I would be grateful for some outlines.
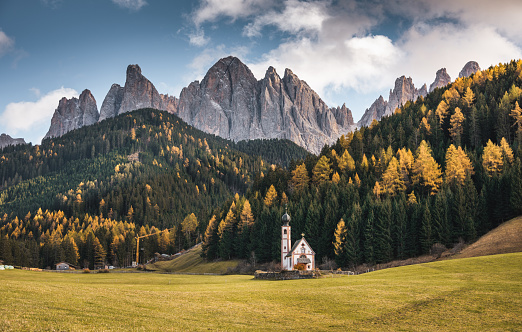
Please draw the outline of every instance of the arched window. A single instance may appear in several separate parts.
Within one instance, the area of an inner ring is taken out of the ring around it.
[[[283,234],[287,235],[285,234],[287,234],[287,230],[285,228]]]

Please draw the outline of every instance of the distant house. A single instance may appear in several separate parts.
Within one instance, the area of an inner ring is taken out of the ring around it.
[[[56,270],[72,270],[76,269],[76,266],[73,265],[66,262],[62,262],[55,264]]]

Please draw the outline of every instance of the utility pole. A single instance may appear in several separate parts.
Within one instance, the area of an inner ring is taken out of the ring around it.
[[[165,229],[161,231],[150,234],[145,235],[141,236],[137,236],[135,237],[137,241],[136,254],[136,261],[131,265],[136,266],[139,264],[139,247],[140,239],[155,235],[162,233],[166,231],[175,229],[175,227],[172,228],[166,229]]]

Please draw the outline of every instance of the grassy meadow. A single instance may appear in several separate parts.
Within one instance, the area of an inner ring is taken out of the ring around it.
[[[229,268],[235,268],[238,264],[240,260],[232,260],[211,262],[207,262],[201,255],[202,250],[201,246],[197,246],[179,257],[168,261],[159,261],[155,263],[147,265],[147,270],[151,270],[161,272],[195,273],[202,274],[206,273],[215,274],[225,274]]]
[[[141,331],[184,330],[358,330],[472,331],[476,330],[511,331],[522,330],[522,253],[516,253],[442,261],[383,270],[356,276],[328,277],[313,280],[271,281],[254,280],[251,276],[233,275],[220,276],[147,273],[120,273],[98,274],[35,272],[18,270],[0,271],[0,329],[9,331],[38,330],[106,331],[115,330]]]

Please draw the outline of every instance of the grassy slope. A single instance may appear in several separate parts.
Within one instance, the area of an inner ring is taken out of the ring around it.
[[[141,273],[79,274],[66,274],[13,270],[0,272],[0,326],[6,330],[137,330],[283,330],[286,326],[293,330],[404,330],[427,331],[517,330],[522,328],[522,253],[517,253],[437,262],[383,270],[357,276],[291,281],[266,281],[254,280],[249,276],[194,276]]]
[[[181,256],[173,260],[158,262],[153,264],[147,265],[147,269],[164,272],[194,273],[207,273],[222,274],[226,272],[228,268],[232,268],[236,267],[239,261],[235,260],[214,262],[208,262],[201,257],[202,248],[200,245]]]
[[[463,258],[505,253],[522,252],[522,216],[519,216],[504,223],[486,234],[474,243],[467,247],[459,254],[453,257],[456,258]]]

